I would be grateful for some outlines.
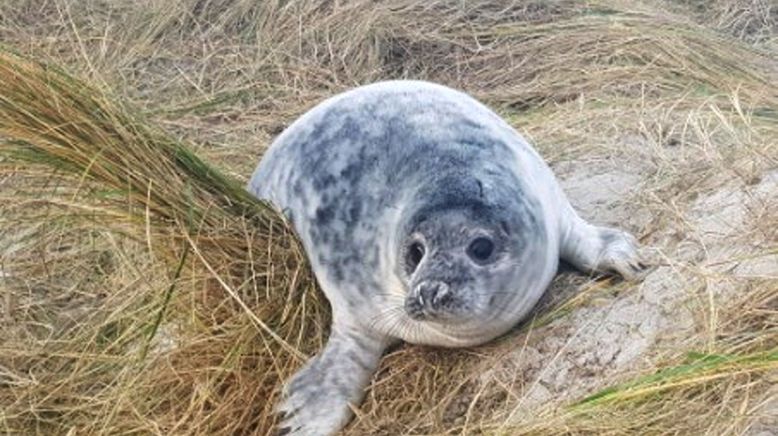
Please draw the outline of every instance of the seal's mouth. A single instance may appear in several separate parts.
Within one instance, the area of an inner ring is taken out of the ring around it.
[[[421,310],[413,311],[405,311],[412,320],[420,322],[429,322],[441,324],[448,324],[457,321],[464,321],[462,314],[457,314],[446,312],[425,310]]]

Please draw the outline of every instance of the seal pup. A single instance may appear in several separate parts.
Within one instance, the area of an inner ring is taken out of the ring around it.
[[[440,85],[418,81],[386,81],[354,89],[325,100],[294,122],[274,141],[250,179],[248,190],[284,213],[300,237],[320,286],[332,307],[333,323],[327,345],[286,383],[279,410],[283,432],[296,435],[327,435],[338,431],[352,418],[352,407],[358,405],[386,347],[396,340],[446,347],[470,346],[484,343],[510,330],[534,307],[556,273],[560,257],[583,271],[616,273],[630,280],[643,268],[634,237],[620,230],[590,225],[575,213],[548,166],[524,138],[491,110],[465,94]]]

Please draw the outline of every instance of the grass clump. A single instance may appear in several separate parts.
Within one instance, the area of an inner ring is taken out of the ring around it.
[[[301,362],[304,353],[314,353],[328,324],[326,306],[314,290],[298,245],[282,219],[272,209],[250,196],[240,185],[203,162],[186,147],[104,93],[59,71],[3,50],[0,54],[0,76],[5,84],[0,99],[0,129],[4,195],[11,204],[2,216],[4,252],[2,282],[5,294],[13,297],[4,308],[19,334],[4,338],[1,368],[6,369],[0,395],[3,408],[0,425],[10,431],[24,433],[32,427],[44,432],[67,432],[70,425],[88,432],[152,431],[149,421],[177,410],[178,423],[169,422],[169,431],[203,431],[205,427],[241,428],[270,425],[272,400],[281,381]],[[224,405],[244,402],[247,391],[257,399],[251,412],[240,417],[192,406],[200,402]],[[90,281],[118,282],[114,288],[86,284]],[[138,421],[126,420],[128,414],[138,414]],[[241,379],[252,380],[245,385],[231,383]]]

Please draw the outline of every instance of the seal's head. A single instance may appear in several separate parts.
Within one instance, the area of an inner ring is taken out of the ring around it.
[[[468,207],[457,206],[421,214],[403,244],[402,264],[407,290],[404,308],[408,316],[414,320],[442,324],[460,324],[477,319],[482,320],[497,312],[515,290],[516,279],[525,244],[521,237],[512,230],[509,222],[502,220],[490,208],[475,204]]]
[[[462,189],[461,179],[452,195],[435,195],[436,199],[414,213],[401,233],[398,253],[400,274],[406,290],[403,310],[413,324],[423,324],[425,331],[434,330],[447,337],[468,342],[479,342],[497,334],[497,330],[514,324],[526,311],[523,292],[528,280],[534,280],[533,270],[544,270],[545,256],[537,256],[546,244],[546,235],[538,216],[515,191],[502,196],[489,191],[478,181],[473,182],[474,189]]]

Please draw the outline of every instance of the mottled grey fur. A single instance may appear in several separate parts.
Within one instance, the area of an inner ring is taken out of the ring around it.
[[[346,424],[358,404],[386,346],[396,340],[443,346],[465,346],[483,343],[507,331],[531,310],[556,272],[559,256],[585,271],[613,271],[632,278],[640,268],[634,237],[618,230],[591,226],[576,215],[549,169],[531,146],[496,114],[464,94],[439,85],[413,81],[393,81],[361,87],[325,101],[296,121],[274,142],[252,177],[248,189],[259,198],[267,199],[286,214],[302,240],[316,276],[333,309],[333,328],[327,346],[286,384],[284,400],[278,410],[284,414],[284,428],[294,434],[331,434]],[[478,238],[489,240],[477,251],[474,241]],[[489,254],[481,260],[472,253]]]

